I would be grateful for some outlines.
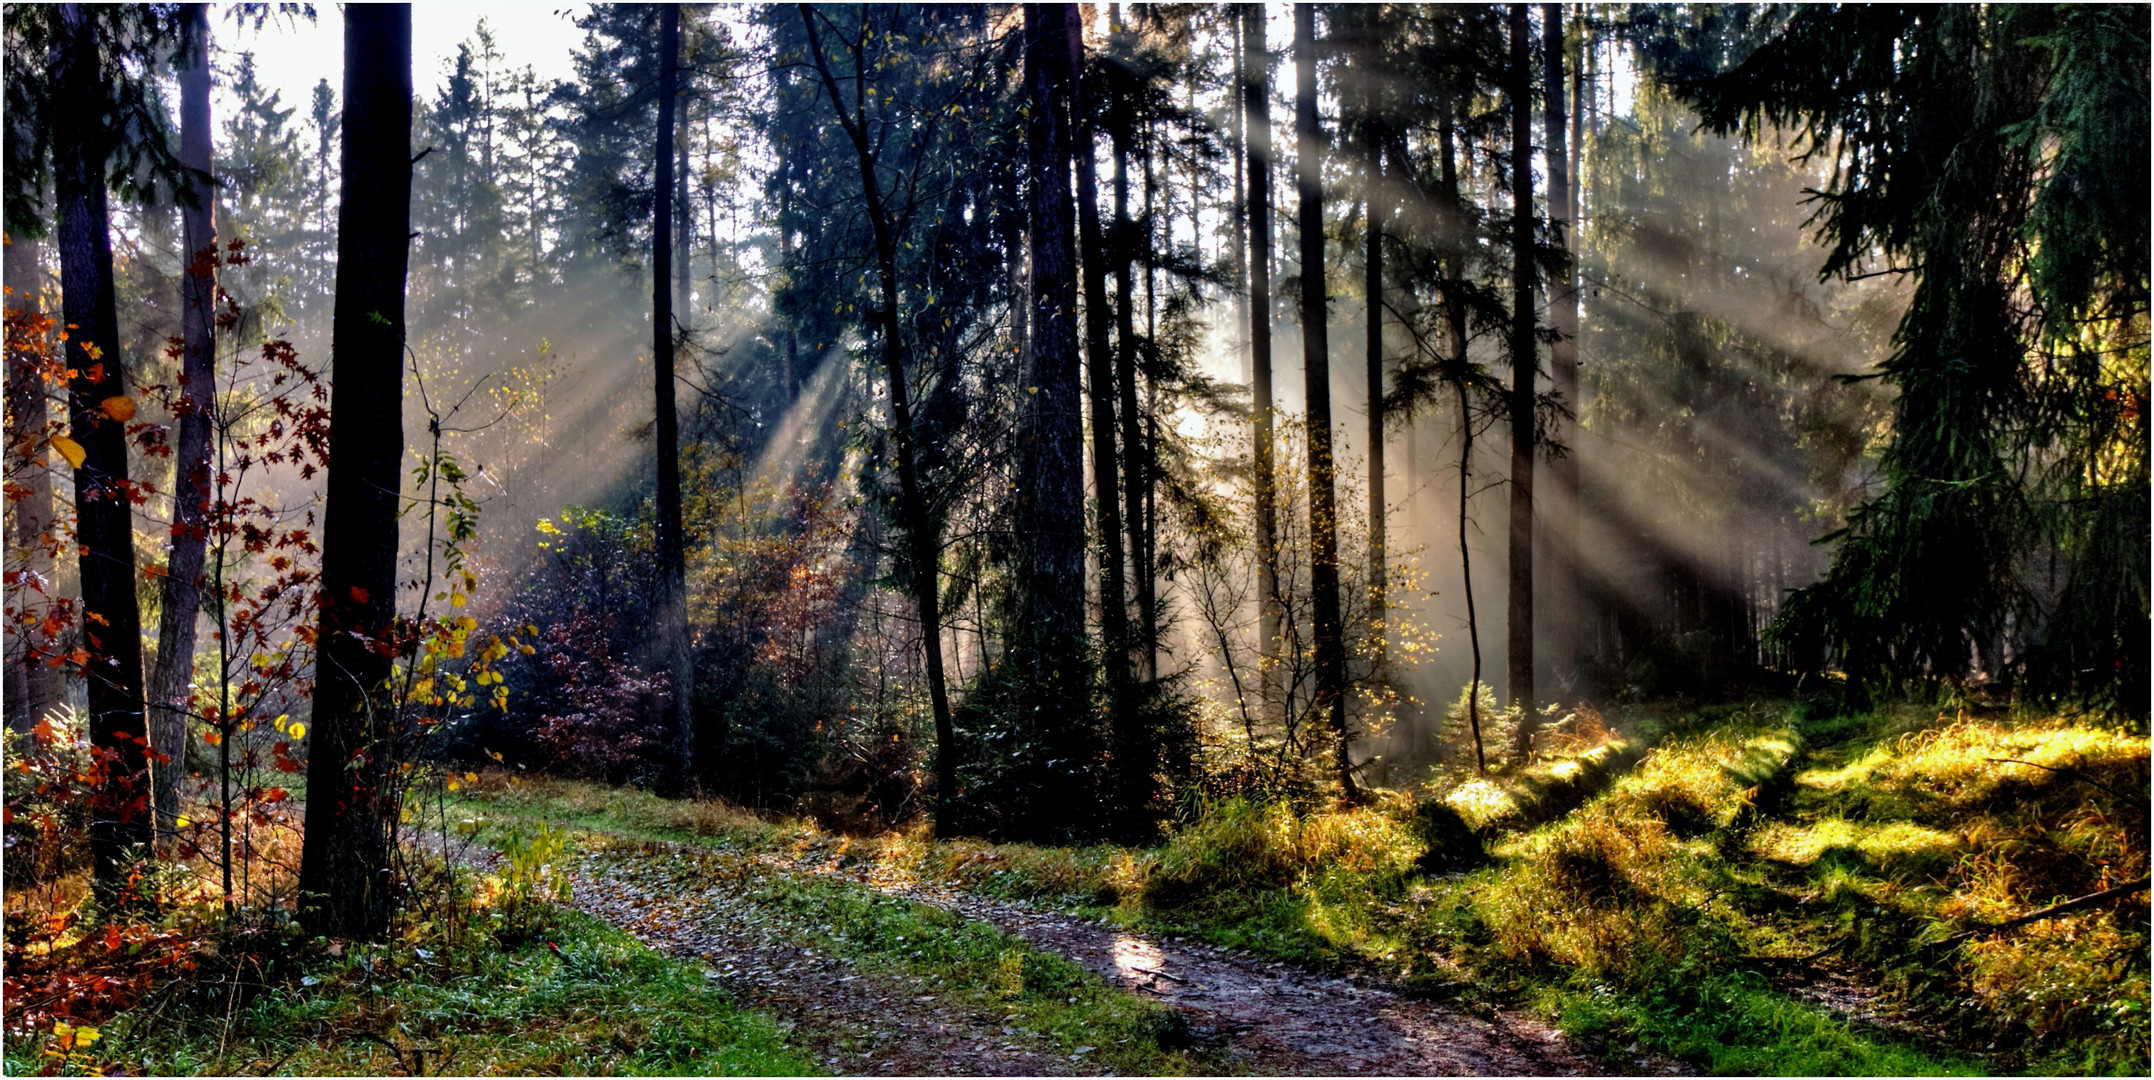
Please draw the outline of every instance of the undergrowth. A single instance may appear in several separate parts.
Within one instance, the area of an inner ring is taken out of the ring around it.
[[[1156,849],[1054,848],[933,840],[918,828],[865,837],[826,834],[806,820],[768,821],[713,804],[673,804],[634,792],[536,785],[487,795],[501,809],[566,806],[588,823],[789,856],[797,865],[935,882],[993,896],[1046,902],[1133,927],[1187,932],[1220,945],[1308,963],[1373,970],[1428,996],[1533,1004],[1590,1047],[1615,1056],[1637,1046],[1728,1073],[2145,1072],[2148,1067],[2147,894],[1994,933],[1981,928],[2146,875],[2148,744],[2144,733],[2085,717],[1946,714],[1905,706],[1852,717],[1757,704],[1633,713],[1595,739],[1577,739],[1486,783],[1459,777],[1429,791],[1384,794],[1362,807],[1299,813],[1287,806],[1238,800],[1215,803]],[[1853,985],[1854,1007],[1819,1004],[1826,984]],[[1431,860],[1433,839],[1460,849]]]
[[[173,981],[131,1009],[92,1025],[61,1022],[29,1030],[10,1025],[5,1042],[8,1075],[138,1072],[147,1075],[423,1075],[810,1075],[814,1066],[786,1046],[785,1034],[773,1020],[736,1008],[702,976],[701,967],[673,960],[573,910],[555,910],[544,930],[514,942],[474,938],[452,951],[429,929],[409,923],[393,941],[373,944],[322,942],[290,957],[211,977]]]

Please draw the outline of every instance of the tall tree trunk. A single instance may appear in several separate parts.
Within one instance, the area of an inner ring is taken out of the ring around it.
[[[1324,717],[1333,738],[1336,775],[1346,799],[1357,799],[1346,714],[1346,673],[1338,571],[1335,462],[1333,457],[1321,172],[1324,143],[1318,122],[1313,5],[1297,4],[1294,11],[1297,63],[1296,125],[1305,389],[1307,405],[1307,483],[1309,490],[1311,582],[1315,645],[1315,712]]]
[[[898,296],[896,241],[878,179],[875,155],[862,120],[848,112],[824,53],[813,5],[800,4],[798,10],[810,43],[812,60],[842,128],[855,151],[870,226],[874,237],[882,306],[877,313],[882,335],[881,355],[890,403],[891,429],[900,487],[900,520],[906,536],[909,583],[921,632],[936,739],[936,827],[946,833],[952,825],[948,811],[957,793],[955,742],[942,652],[939,583],[940,538],[919,481]]]
[[[1230,144],[1232,148],[1233,190],[1231,210],[1232,254],[1236,308],[1234,325],[1243,336],[1236,351],[1240,357],[1244,385],[1253,381],[1253,364],[1248,348],[1247,331],[1249,315],[1248,217],[1249,208],[1246,172],[1249,157],[1247,139],[1246,110],[1237,104],[1230,105]],[[1233,27],[1233,61],[1237,82],[1243,80],[1246,64],[1244,17],[1237,11]]]
[[[679,7],[669,4],[661,6],[659,103],[653,207],[653,333],[656,465],[656,541],[661,585],[654,628],[657,648],[671,677],[673,718],[682,790],[695,790],[705,769],[693,719],[694,671],[686,609],[685,544],[681,497],[675,343],[677,335],[675,296],[686,280],[675,281],[673,211],[675,198],[676,114],[678,99]]]
[[[1072,40],[1073,66],[1080,74],[1074,112],[1080,118],[1074,155],[1085,312],[1085,348],[1091,422],[1092,459],[1097,526],[1100,537],[1100,606],[1104,664],[1114,700],[1113,751],[1118,763],[1142,757],[1141,739],[1131,724],[1129,629],[1114,402],[1114,359],[1111,346],[1113,306],[1106,284],[1106,250],[1099,210],[1093,130],[1080,119],[1088,114],[1084,96],[1095,91],[1083,82],[1081,34]]]
[[[1578,410],[1578,293],[1575,263],[1569,255],[1568,230],[1572,227],[1573,207],[1564,77],[1564,36],[1561,4],[1543,3],[1545,116],[1544,129],[1549,187],[1550,240],[1563,253],[1563,268],[1549,291],[1550,319],[1558,336],[1550,351],[1553,390],[1568,409]],[[1545,515],[1553,573],[1547,575],[1552,638],[1550,662],[1560,682],[1575,682],[1579,663],[1577,534],[1578,528],[1579,464],[1574,444],[1570,452],[1552,458],[1548,466],[1553,489]],[[1575,443],[1560,418],[1552,423],[1550,440],[1560,443]]]
[[[54,582],[56,542],[46,538],[52,524],[54,496],[50,469],[32,466],[19,470],[24,496],[9,506],[12,530],[9,564],[43,582]],[[28,732],[39,720],[65,700],[65,675],[31,647],[24,633],[8,634],[5,717],[9,731]],[[43,376],[27,363],[10,363],[6,373],[7,446],[39,451],[49,418]],[[7,309],[43,312],[46,303],[38,240],[12,235],[6,238],[4,270]]]
[[[1383,143],[1377,115],[1376,92],[1372,78],[1367,94],[1364,164],[1367,177],[1367,227],[1365,257],[1366,333],[1368,545],[1368,597],[1372,661],[1380,679],[1385,666],[1388,629],[1385,620],[1388,585],[1385,468],[1384,350],[1383,339],[1383,227],[1388,215],[1389,197],[1384,191]],[[1371,17],[1367,45],[1371,56],[1376,54],[1380,24]]]
[[[370,937],[386,932],[391,906],[389,838],[397,813],[386,743],[397,736],[393,704],[383,692],[391,661],[373,646],[388,637],[395,614],[396,568],[404,444],[401,408],[410,223],[412,90],[410,7],[402,4],[354,5],[345,8],[344,111],[332,365],[331,421],[334,437],[324,510],[317,677],[310,741],[305,835],[299,886],[301,920],[312,933],[334,937]]]
[[[180,811],[180,781],[185,771],[189,697],[211,493],[211,420],[215,403],[214,322],[219,257],[214,225],[214,183],[209,174],[212,164],[208,4],[191,4],[186,7],[187,65],[181,69],[181,163],[200,172],[181,217],[186,262],[181,284],[182,348],[181,395],[177,408],[179,428],[173,445],[175,464],[174,519],[162,595],[157,657],[152,669],[148,699],[152,746],[158,758],[152,762],[152,801],[160,836],[171,834]]]
[[[1533,527],[1536,356],[1534,302],[1536,275],[1533,257],[1530,30],[1527,4],[1511,4],[1509,11],[1510,65],[1507,75],[1511,128],[1513,295],[1508,347],[1513,379],[1509,407],[1511,434],[1507,658],[1509,703],[1522,713],[1514,738],[1513,760],[1522,762],[1530,748],[1536,725],[1534,680]]]
[[[1271,212],[1272,133],[1270,111],[1270,71],[1262,4],[1241,5],[1244,34],[1244,63],[1241,76],[1248,159],[1248,229],[1251,246],[1250,260],[1249,321],[1253,427],[1254,543],[1258,564],[1258,620],[1260,692],[1268,706],[1284,707],[1279,655],[1285,612],[1278,574],[1278,550],[1272,349]]]
[[[1135,89],[1125,86],[1116,97],[1109,124],[1113,144],[1115,223],[1112,240],[1117,280],[1116,310],[1116,368],[1123,475],[1124,526],[1134,581],[1133,598],[1139,610],[1140,628],[1132,631],[1131,653],[1142,664],[1153,642],[1141,628],[1150,604],[1144,569],[1144,494],[1149,473],[1142,427],[1144,412],[1138,399],[1139,341],[1134,324],[1136,235],[1130,212],[1129,160],[1137,153],[1133,98]],[[1127,63],[1132,51],[1118,5],[1109,6],[1115,59]],[[1153,675],[1148,666],[1141,666],[1137,677],[1148,679]],[[1117,69],[1126,77],[1127,67]]]
[[[679,43],[678,14],[677,10],[673,16],[675,46],[668,55],[674,65],[676,85],[672,101],[676,111],[674,143],[676,158],[673,180],[673,196],[676,208],[673,235],[673,259],[676,282],[675,313],[684,330],[694,325],[692,245],[695,218],[690,190],[691,167],[690,162],[691,125],[687,113],[690,89],[679,86]]]
[[[1477,611],[1473,587],[1468,527],[1472,453],[1474,436],[1467,383],[1461,378],[1456,384],[1459,407],[1460,442],[1459,477],[1460,490],[1457,516],[1458,536],[1472,665],[1467,701],[1469,730],[1474,743],[1477,775],[1486,776],[1486,756],[1481,733],[1479,705],[1479,688],[1482,677],[1482,659]]]
[[[55,61],[56,101],[69,113],[55,118],[53,139],[64,322],[71,327],[66,348],[69,366],[80,373],[69,385],[69,435],[85,454],[74,475],[82,598],[82,636],[89,657],[84,665],[91,746],[108,761],[104,781],[92,794],[90,840],[96,892],[108,902],[120,898],[127,881],[125,865],[151,837],[140,636],[124,425],[106,411],[105,403],[131,392],[122,361],[113,279],[105,169],[113,141],[97,112],[105,97],[92,14],[84,5],[61,5]]]
[[[1083,598],[1082,411],[1076,326],[1077,278],[1072,242],[1076,223],[1070,190],[1071,100],[1074,79],[1067,46],[1075,5],[1030,3],[1026,7],[1027,146],[1030,183],[1032,358],[1019,440],[1020,591],[1024,602],[1018,629],[1044,664],[1042,678],[1059,670],[1067,688],[1082,687],[1084,624]]]

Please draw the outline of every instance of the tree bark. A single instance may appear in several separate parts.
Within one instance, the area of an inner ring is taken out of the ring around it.
[[[158,647],[148,695],[152,748],[152,801],[160,838],[172,834],[180,808],[180,779],[185,775],[189,698],[211,498],[211,428],[215,397],[215,312],[219,250],[214,224],[208,16],[207,4],[190,4],[185,11],[187,65],[180,70],[181,163],[200,173],[191,187],[191,205],[182,206],[182,236],[186,262],[181,283],[182,350],[181,395],[176,406],[174,517],[162,594]]]
[[[951,826],[948,810],[957,793],[956,750],[940,638],[939,573],[940,540],[918,479],[898,296],[896,242],[877,175],[875,154],[862,123],[847,110],[825,56],[813,6],[801,4],[797,7],[810,43],[812,59],[841,127],[855,151],[870,226],[873,231],[882,304],[878,316],[882,326],[882,360],[890,404],[892,438],[900,487],[900,519],[906,535],[910,585],[921,630],[937,744],[936,763],[937,791],[936,828],[943,833]]]
[[[1346,714],[1346,673],[1338,571],[1335,462],[1333,456],[1321,176],[1324,142],[1318,120],[1313,6],[1299,3],[1294,10],[1297,62],[1296,117],[1304,372],[1307,407],[1307,482],[1309,490],[1311,581],[1315,647],[1315,712],[1326,720],[1334,745],[1335,770],[1345,798],[1357,799]]]
[[[354,4],[345,8],[344,109],[332,363],[332,451],[324,510],[317,677],[309,751],[306,826],[299,887],[301,921],[316,935],[371,938],[386,931],[391,910],[390,834],[398,811],[388,763],[395,731],[394,702],[382,691],[392,667],[385,648],[394,620],[403,440],[401,404],[410,223],[412,82],[410,6]]]
[[[1087,115],[1081,37],[1072,38],[1073,64],[1080,75],[1074,110],[1079,119],[1075,160],[1085,319],[1085,346],[1091,425],[1092,460],[1097,521],[1100,538],[1100,603],[1104,666],[1116,700],[1115,752],[1119,759],[1125,749],[1124,721],[1130,680],[1127,600],[1114,401],[1114,360],[1111,346],[1113,306],[1106,284],[1106,251],[1099,211],[1093,130],[1080,119]]]
[[[1507,654],[1509,703],[1522,713],[1514,735],[1513,760],[1523,762],[1536,728],[1534,675],[1533,534],[1536,357],[1534,295],[1537,278],[1533,257],[1530,31],[1527,4],[1511,4],[1509,11],[1510,67],[1507,78],[1511,117],[1512,241],[1512,307],[1508,346],[1513,380],[1509,405],[1511,433]]]
[[[1075,17],[1074,4],[1025,5],[1027,125],[1031,262],[1032,351],[1018,441],[1019,586],[1022,604],[1016,633],[1032,654],[1043,689],[1052,684],[1068,707],[1081,706],[1066,695],[1082,693],[1084,662],[1082,454],[1082,411],[1076,326],[1077,278],[1073,247],[1075,216],[1070,190],[1071,107],[1074,78],[1067,44]]]
[[[1543,3],[1544,132],[1549,183],[1550,240],[1563,255],[1563,269],[1549,290],[1550,320],[1558,336],[1550,351],[1553,390],[1574,414],[1578,407],[1578,358],[1579,308],[1575,263],[1568,253],[1573,211],[1564,68],[1564,35],[1561,4]],[[1551,637],[1549,661],[1560,683],[1575,681],[1579,661],[1577,536],[1579,469],[1575,445],[1570,452],[1553,458],[1548,466],[1552,490],[1544,517],[1552,573],[1546,575]],[[1556,443],[1571,443],[1568,427],[1560,418],[1552,422],[1549,438]]]
[[[681,786],[685,792],[697,789],[704,766],[693,719],[694,672],[686,605],[684,522],[682,516],[675,344],[677,335],[675,290],[686,285],[675,280],[673,209],[675,198],[676,112],[678,100],[679,7],[668,3],[661,8],[658,128],[655,142],[652,257],[656,472],[656,540],[660,579],[655,631],[659,653],[672,678],[672,720],[677,740]]]
[[[1388,586],[1385,470],[1386,464],[1384,392],[1383,295],[1383,228],[1388,216],[1389,198],[1383,189],[1385,180],[1376,72],[1371,73],[1365,84],[1364,153],[1367,219],[1365,262],[1366,329],[1368,556],[1368,597],[1373,668],[1381,679],[1386,660],[1387,627],[1385,621]],[[1370,61],[1380,55],[1382,26],[1373,7],[1365,11],[1367,36],[1363,44]]]
[[[1247,218],[1250,243],[1250,289],[1248,305],[1252,386],[1252,452],[1255,539],[1258,568],[1259,692],[1268,706],[1284,709],[1279,657],[1285,612],[1278,575],[1278,559],[1274,400],[1271,321],[1271,177],[1273,153],[1270,108],[1270,56],[1267,49],[1263,5],[1247,4],[1241,6],[1244,31],[1244,65],[1241,73],[1248,170]]]
[[[55,61],[56,107],[53,143],[64,322],[71,327],[66,350],[69,366],[79,373],[69,385],[69,429],[85,456],[75,471],[75,500],[82,594],[82,620],[90,743],[105,765],[91,798],[90,841],[96,892],[108,903],[119,899],[126,888],[126,864],[151,837],[140,627],[124,425],[107,413],[103,403],[131,392],[123,364],[114,290],[105,168],[114,141],[98,112],[106,98],[92,13],[85,5],[61,4]]]

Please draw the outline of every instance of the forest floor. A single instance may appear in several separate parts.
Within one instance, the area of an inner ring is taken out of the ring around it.
[[[1644,1057],[1609,1063],[1580,1054],[1552,1027],[1513,1012],[1469,1013],[1404,996],[1365,979],[1335,976],[1168,936],[1131,932],[1098,920],[911,881],[874,864],[717,852],[695,844],[621,840],[589,834],[575,895],[577,907],[676,955],[697,957],[745,1003],[783,1017],[821,1065],[835,1073],[914,1075],[1063,1075],[1142,1070],[1304,1075],[1559,1075],[1670,1071],[1670,1065]],[[867,892],[904,904],[929,936],[945,912],[983,937],[1000,936],[995,969],[969,971],[924,960],[913,935],[884,933],[888,908],[858,901]],[[1020,941],[1036,957],[1066,957],[1089,973],[1079,994],[1037,1002],[1006,960]],[[829,914],[830,898],[802,904],[802,887],[854,894],[848,906],[877,912],[834,925],[801,920],[804,913]],[[1165,1008],[1115,1038],[1119,1017],[1096,1015],[1114,997],[1126,1012],[1137,997]]]
[[[919,1053],[955,1055],[880,1063],[910,1025],[872,1007],[906,987],[950,980],[931,963],[862,1001],[864,1024],[782,998],[807,993],[782,965],[735,961],[732,979],[822,1039],[870,1057],[819,1061],[842,1071],[954,1070],[957,1058],[1015,1054],[1010,1070],[1103,1071],[1826,1073],[2135,1072],[2146,1061],[2145,893],[1989,934],[1981,929],[2145,874],[2147,746],[2143,731],[2083,717],[1893,709],[1849,718],[1768,702],[1633,714],[1615,732],[1514,774],[1437,793],[1481,831],[1474,861],[1436,872],[1418,865],[1417,794],[1345,812],[1223,803],[1155,849],[1041,847],[928,838],[917,830],[848,837],[714,803],[665,800],[626,789],[494,775],[468,806],[497,823],[544,818],[612,834],[599,847],[658,842],[668,857],[752,860],[758,879],[852,887],[975,921],[1011,948],[1074,962],[1091,986],[1171,1010],[1162,1038],[1120,1044],[1086,1033],[1083,1016],[1013,1021],[992,994]],[[694,918],[670,919],[655,942],[691,946]],[[855,1027],[892,1034],[854,1047],[842,1033]],[[1020,1037],[1052,1029],[1069,1032],[1049,1047]],[[614,858],[609,880],[638,872]],[[1141,1062],[1126,1047],[1152,1041]]]
[[[310,941],[274,908],[233,924],[198,903],[118,926],[80,904],[84,873],[8,893],[6,1069],[16,1073],[1191,1074],[2146,1074],[2148,1037],[2147,868],[2149,751],[2144,725],[2075,716],[1890,709],[1852,717],[1765,703],[1635,712],[1600,731],[1575,728],[1530,767],[1335,807],[1220,801],[1151,848],[1059,847],[934,839],[918,827],[850,836],[728,805],[501,771],[461,774],[416,804],[408,833],[416,900],[384,942]],[[277,832],[272,855],[294,862],[296,832]]]

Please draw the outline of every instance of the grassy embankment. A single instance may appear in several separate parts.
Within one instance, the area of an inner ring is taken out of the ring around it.
[[[467,936],[453,944],[432,926],[408,920],[394,939],[379,943],[287,943],[242,951],[199,940],[191,969],[176,973],[111,1015],[94,1000],[74,1003],[72,1024],[11,1007],[4,1047],[7,1074],[270,1075],[813,1075],[818,1069],[788,1045],[779,1022],[733,1005],[703,977],[701,966],[674,960],[580,914],[553,909],[519,937]],[[99,947],[93,940],[62,947],[87,952]],[[95,961],[84,956],[81,970],[93,972]]]
[[[481,795],[492,814],[549,816],[647,837],[684,839],[1056,904],[1133,927],[1174,930],[1265,955],[1376,970],[1434,997],[1535,1006],[1586,1043],[1615,1049],[1634,1044],[1728,1073],[2146,1072],[2148,1039],[2147,896],[1956,941],[1945,938],[2146,875],[2148,742],[2144,734],[2080,717],[1965,717],[1903,707],[1855,717],[1806,716],[1801,709],[1759,705],[1647,716],[1630,731],[1493,783],[1463,783],[1440,791],[1456,820],[1396,793],[1360,809],[1297,814],[1284,807],[1223,803],[1155,849],[1056,849],[927,839],[917,831],[862,838],[827,835],[806,822],[762,820],[729,807],[553,781],[495,782]],[[1818,987],[1897,1019],[1882,1027],[1812,1002]],[[1626,773],[1625,762],[1646,741],[1655,748]],[[1460,818],[1480,843],[1456,835]]]

